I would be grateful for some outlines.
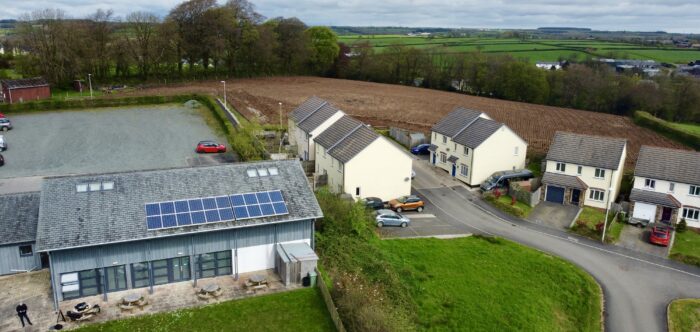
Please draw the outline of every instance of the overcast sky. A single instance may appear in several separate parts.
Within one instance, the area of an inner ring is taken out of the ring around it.
[[[657,31],[700,33],[700,0],[629,0],[625,1],[605,0],[386,0],[252,0],[260,13],[269,18],[280,16],[290,17],[294,15],[310,25],[390,26],[487,28],[534,28],[548,26],[588,27],[598,30]],[[83,17],[99,8],[112,8],[118,16],[123,17],[130,12],[138,10],[149,11],[162,16],[182,0],[0,0],[0,18],[16,18],[25,13],[44,8],[61,8],[71,17]]]

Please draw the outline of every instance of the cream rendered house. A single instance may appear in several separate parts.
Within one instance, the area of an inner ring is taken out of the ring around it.
[[[316,172],[327,175],[327,184],[332,192],[349,194],[356,199],[368,197],[377,197],[384,201],[411,194],[411,184],[412,159],[408,154],[386,138],[378,134],[366,125],[347,115],[337,121],[315,139],[317,147],[315,160]]]
[[[290,144],[297,147],[297,154],[303,160],[313,160],[315,155],[315,137],[316,137],[344,115],[344,113],[326,101],[315,96],[308,99],[294,110],[289,116],[288,125],[288,129]]]
[[[689,227],[700,228],[700,153],[696,152],[648,146],[641,147],[635,170],[633,188],[630,195],[631,204],[630,209],[632,218],[675,225],[681,219],[685,219]]]
[[[556,132],[546,157],[546,165],[542,180],[543,186],[541,200],[569,205],[588,206],[604,209],[615,200],[620,190],[627,149],[626,139],[584,135],[565,132]]]
[[[459,107],[453,111],[432,127],[430,162],[435,166],[444,169],[454,177],[472,186],[478,186],[495,172],[525,168],[527,143],[504,124],[492,120],[484,113]]]

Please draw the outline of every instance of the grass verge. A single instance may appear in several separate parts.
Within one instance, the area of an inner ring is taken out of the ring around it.
[[[399,271],[402,281],[409,286],[411,297],[416,301],[418,308],[416,321],[421,330],[512,331],[522,330],[539,331],[601,331],[601,295],[594,279],[577,267],[563,260],[503,239],[495,238],[469,237],[449,240],[429,239],[395,240],[383,241],[380,246],[394,268]]]
[[[148,315],[128,319],[116,320],[100,324],[88,325],[76,330],[81,332],[106,331],[229,331],[233,328],[238,331],[334,331],[335,328],[329,316],[319,290],[315,288],[308,288],[298,290],[239,300],[229,301],[195,308],[183,309],[171,312]]]
[[[689,228],[684,232],[676,232],[674,241],[670,256],[671,258],[688,264],[700,266],[700,231],[690,228]]]
[[[484,199],[492,205],[497,208],[503,211],[516,217],[522,218],[526,218],[532,210],[533,208],[526,204],[516,200],[514,205],[511,196],[506,195],[502,195],[497,198],[492,194],[488,193],[484,195]]]
[[[668,322],[669,332],[689,332],[700,331],[700,299],[678,299],[671,302],[668,308]]]
[[[602,228],[598,229],[598,225],[602,223],[605,218],[605,211],[590,207],[584,206],[578,218],[570,230],[575,233],[592,239],[600,241],[602,234]],[[619,220],[615,221],[614,219],[615,215],[613,213],[609,213],[605,241],[607,243],[614,243],[618,240],[625,225],[624,221]]]

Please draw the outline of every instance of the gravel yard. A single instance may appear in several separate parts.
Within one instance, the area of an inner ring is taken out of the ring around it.
[[[198,156],[194,151],[197,142],[206,139],[214,139],[225,143],[224,138],[207,125],[199,110],[186,108],[180,105],[172,105],[122,107],[88,110],[47,112],[10,115],[14,129],[2,133],[8,142],[8,150],[3,153],[6,163],[0,170],[0,179],[17,177],[99,173],[187,166],[228,161],[233,159],[229,153],[224,156]]]

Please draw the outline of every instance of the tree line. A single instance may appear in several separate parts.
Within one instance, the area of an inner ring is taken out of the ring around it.
[[[511,55],[489,54],[480,52],[456,53],[440,48],[423,49],[404,46],[392,46],[378,52],[368,42],[351,47],[341,44],[341,51],[331,74],[341,78],[397,84],[416,85],[428,88],[457,91],[469,94],[518,101],[622,115],[632,115],[634,111],[642,110],[669,121],[700,122],[700,81],[691,77],[664,74],[649,78],[640,72],[618,73],[608,65],[589,59],[570,64],[562,70],[545,70],[536,67],[525,59],[519,59]]]
[[[150,12],[133,12],[122,18],[116,18],[111,10],[99,10],[84,19],[70,19],[60,10],[49,9],[32,12],[23,16],[18,24],[16,38],[5,40],[6,49],[18,48],[24,51],[20,56],[7,55],[4,63],[11,62],[13,67],[24,76],[42,75],[55,84],[68,84],[76,79],[85,78],[89,72],[95,78],[123,80],[135,78],[145,80],[156,78],[207,77],[218,75],[245,77],[264,75],[316,74],[326,72],[338,56],[337,37],[327,27],[309,27],[297,18],[279,18],[265,19],[248,0],[231,0],[220,6],[216,0],[194,0],[182,2],[175,7],[162,19]]]

